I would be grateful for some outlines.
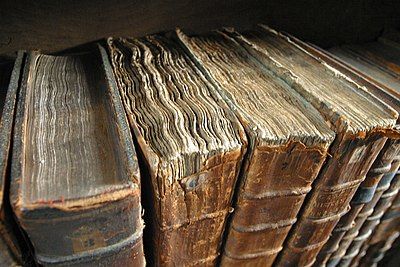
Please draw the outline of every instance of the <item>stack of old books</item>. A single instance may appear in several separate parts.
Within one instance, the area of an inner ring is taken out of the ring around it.
[[[399,244],[400,226],[400,177],[397,173],[400,165],[400,133],[397,125],[400,109],[400,35],[391,30],[374,43],[337,47],[327,51],[261,25],[241,33],[229,27],[198,36],[189,36],[180,30],[137,38],[110,38],[86,51],[55,55],[19,52],[17,60],[0,64],[0,100],[1,106],[0,135],[0,263],[5,265],[84,266],[318,266],[369,266],[378,263],[390,248]]]

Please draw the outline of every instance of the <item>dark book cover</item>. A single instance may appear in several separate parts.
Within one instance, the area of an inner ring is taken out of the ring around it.
[[[19,224],[31,241],[37,263],[43,265],[61,265],[88,266],[106,265],[145,266],[142,239],[143,224],[140,197],[140,177],[137,160],[126,117],[104,49],[100,48],[91,53],[75,55],[46,55],[33,52],[27,55],[20,88],[13,141],[10,199],[14,212]]]

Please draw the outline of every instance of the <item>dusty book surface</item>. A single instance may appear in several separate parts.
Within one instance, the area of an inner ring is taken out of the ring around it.
[[[370,77],[376,81],[380,85],[384,87],[389,93],[398,98],[399,98],[400,94],[400,45],[395,46],[380,39],[377,41],[359,45],[348,45],[331,48],[329,51],[338,57],[349,65],[354,68],[363,76]]]
[[[137,160],[126,119],[121,102],[110,77],[105,54],[94,49],[93,53],[67,56],[53,56],[30,52],[26,60],[20,91],[14,135],[10,198],[18,221],[32,242],[37,263],[48,265],[75,265],[96,264],[96,262],[133,263],[137,265],[144,265],[142,242],[142,229],[139,174]]]
[[[23,65],[24,53],[19,51],[15,61],[0,63],[0,152],[0,172],[1,176],[0,181],[0,232],[3,251],[2,257],[4,261],[16,264],[20,264],[27,263],[30,259],[29,251],[21,235],[21,233],[15,222],[13,214],[11,210],[9,198],[9,188],[10,178],[9,176],[10,166],[12,135],[13,124],[16,112],[16,106],[19,83],[21,79],[21,72]]]
[[[299,263],[303,265],[311,265],[315,260],[316,256],[328,239],[339,218],[348,211],[348,204],[390,134],[398,116],[397,112],[383,103],[377,100],[354,81],[327,64],[322,60],[312,56],[288,37],[265,26],[260,26],[256,29],[246,32],[242,36],[233,34],[236,39],[247,45],[249,51],[257,57],[265,66],[290,84],[319,111],[326,121],[337,134],[335,141],[329,151],[331,156],[321,171],[309,199],[304,208],[300,219],[292,230],[283,250],[279,256],[277,263],[284,264]]]
[[[156,265],[169,266],[199,264],[209,266],[214,265],[218,255],[227,216],[231,206],[231,202],[240,166],[247,144],[243,129],[234,115],[214,89],[214,85],[209,82],[177,42],[163,35],[133,39],[108,39],[109,49],[116,79],[132,129],[135,134],[134,138],[143,156],[143,165],[147,174],[143,179],[147,194],[148,209],[147,214],[151,227],[146,236],[150,238],[152,248],[149,252],[149,257]]]
[[[349,212],[343,216],[333,230],[330,238],[319,253],[315,264],[321,265],[326,264],[333,267],[339,264],[354,240],[359,235],[362,225],[372,213],[375,206],[384,192],[389,186],[397,172],[399,165],[399,157],[398,157],[400,145],[399,140],[393,136],[387,140],[384,146],[368,172],[365,179],[361,184],[356,193],[351,201],[351,208]],[[360,70],[331,53],[320,48],[291,37],[291,39],[314,56],[321,58],[328,64],[337,69],[347,76],[354,80],[366,90],[394,109],[399,113],[400,107],[400,103],[398,99],[392,96],[392,84],[387,83],[384,85],[377,81],[375,76],[364,75]],[[375,49],[382,45],[376,45],[366,44],[370,49],[367,54],[374,53],[381,63],[395,69],[395,63],[393,59],[393,50]],[[384,61],[383,58],[390,61]]]
[[[206,35],[190,37],[177,30],[178,37],[209,79],[215,83],[219,92],[242,123],[249,139],[249,147],[242,170],[241,180],[234,212],[229,226],[221,260],[223,266],[237,265],[246,266],[257,265],[270,266],[277,256],[290,229],[297,219],[297,214],[327,154],[327,148],[334,138],[334,134],[325,123],[323,117],[288,84],[261,65],[254,57],[225,31],[212,32]]]

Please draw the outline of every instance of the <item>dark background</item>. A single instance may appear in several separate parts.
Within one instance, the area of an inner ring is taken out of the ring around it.
[[[312,42],[323,47],[328,47],[345,43],[353,43],[371,41],[378,37],[384,29],[389,27],[400,28],[400,1],[355,0],[321,1],[246,0],[233,0],[229,1],[207,0],[200,1],[190,0],[117,0],[111,1],[89,0],[32,0],[26,1],[0,0],[0,55],[11,56],[18,48],[27,50],[38,49],[44,52],[55,52],[100,39],[109,36],[140,36],[166,30],[171,30],[178,26],[191,33],[199,33],[223,26],[233,26],[239,30],[247,28],[256,23],[264,23],[278,30],[286,31],[303,40]]]

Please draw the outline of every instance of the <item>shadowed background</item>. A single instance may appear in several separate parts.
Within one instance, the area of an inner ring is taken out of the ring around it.
[[[50,0],[19,1],[1,0],[0,7],[0,55],[11,56],[17,49],[39,49],[45,52],[56,52],[109,36],[140,36],[166,30],[171,30],[178,26],[192,33],[199,33],[223,26],[233,26],[238,29],[245,29],[256,23],[264,23],[279,30],[286,31],[304,40],[312,42],[325,47],[346,43],[363,42],[372,40],[379,36],[385,27],[400,28],[400,1],[352,0],[322,1],[242,0],[219,1],[213,0],[196,1],[192,0],[149,0],[145,1],[133,0],[117,0],[111,1],[89,0],[84,1],[68,0],[62,0],[58,1]]]

